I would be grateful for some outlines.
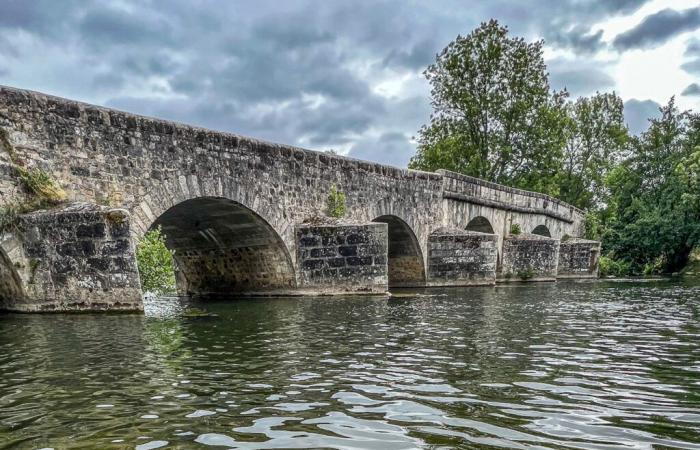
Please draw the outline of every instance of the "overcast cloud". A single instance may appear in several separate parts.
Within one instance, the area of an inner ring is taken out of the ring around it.
[[[643,131],[646,120],[665,99],[653,98],[653,83],[648,93],[625,95],[634,85],[618,76],[619,61],[628,50],[653,48],[681,39],[685,53],[674,68],[684,76],[675,92],[687,91],[700,72],[700,8],[669,6],[655,0],[567,0],[552,2],[511,0],[408,2],[400,0],[330,2],[321,0],[277,1],[152,0],[148,1],[0,0],[0,83],[26,88],[150,115],[320,150],[332,149],[356,157],[404,166],[416,150],[412,138],[430,115],[429,88],[420,73],[457,34],[465,34],[492,17],[509,26],[513,34],[532,39],[545,38],[552,88],[566,88],[574,96],[616,89],[627,102],[626,116],[633,132]],[[636,18],[628,25],[610,25],[609,21]],[[689,102],[699,101],[692,91],[683,97]]]

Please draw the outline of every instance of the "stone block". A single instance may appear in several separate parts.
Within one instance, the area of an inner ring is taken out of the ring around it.
[[[511,281],[556,281],[559,253],[559,240],[534,234],[521,234],[504,237],[502,249],[501,261],[498,273],[498,281],[506,282]]]
[[[129,237],[111,242],[107,232],[113,224],[114,216],[121,216],[128,230],[129,216],[124,211],[83,203],[73,203],[57,209],[37,211],[21,216],[19,230],[14,237],[19,243],[19,251],[13,251],[13,260],[8,262],[16,271],[14,279],[20,293],[9,294],[9,288],[0,288],[0,309],[19,311],[139,310],[142,310],[141,289],[135,262],[134,247]],[[1,250],[6,250],[4,241]]]
[[[299,291],[317,294],[366,293],[381,293],[386,292],[388,285],[387,252],[388,248],[387,237],[387,225],[383,223],[361,224],[298,225],[295,230],[297,266],[299,270]]]
[[[428,276],[427,285],[432,286],[453,286],[486,285],[494,284],[496,277],[496,256],[497,236],[492,234],[468,231],[459,229],[441,228],[432,233],[428,239]]]
[[[557,278],[570,278],[577,279],[598,277],[598,262],[600,254],[600,242],[591,240],[574,238],[561,242],[559,248],[559,254]]]

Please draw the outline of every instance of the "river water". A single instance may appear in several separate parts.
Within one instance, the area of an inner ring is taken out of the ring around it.
[[[0,315],[0,448],[110,449],[197,448],[338,448],[399,449],[422,448],[548,448],[627,449],[700,448],[700,286],[662,280],[658,282],[585,282],[423,290],[387,297],[252,299],[191,305],[172,298],[149,302],[145,315]]]

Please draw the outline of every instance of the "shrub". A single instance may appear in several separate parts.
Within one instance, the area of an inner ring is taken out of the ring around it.
[[[167,248],[165,243],[166,239],[165,235],[161,231],[161,227],[148,231],[139,242],[137,246],[136,254],[138,269],[143,291],[153,293],[159,295],[174,293],[176,288],[175,280],[173,256],[172,251]]]
[[[565,242],[571,239],[571,237],[570,235],[565,233],[562,237],[561,240],[561,242]]]
[[[14,231],[18,225],[19,216],[22,212],[22,205],[17,202],[10,202],[0,207],[0,233],[3,233],[7,231]]]
[[[345,215],[346,211],[346,197],[344,193],[338,190],[334,184],[331,188],[329,195],[327,199],[327,203],[328,215],[335,218],[341,218]]]
[[[604,256],[599,257],[599,277],[606,277],[610,276],[619,277],[629,276],[631,273],[631,265],[629,262],[613,259],[612,257]]]
[[[518,272],[517,275],[521,280],[525,281],[530,279],[534,277],[536,273],[532,268],[527,268],[529,269],[523,270]]]
[[[51,203],[58,203],[66,200],[67,196],[65,192],[48,173],[38,168],[30,170],[18,167],[21,180],[27,189],[39,199]]]
[[[510,234],[513,235],[517,235],[521,234],[521,227],[519,224],[515,223],[510,225]]]

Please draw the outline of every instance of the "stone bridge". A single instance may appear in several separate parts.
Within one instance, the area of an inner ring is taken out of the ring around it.
[[[0,243],[0,308],[22,311],[140,309],[142,296],[135,258],[135,245],[146,231],[160,225],[175,256],[179,292],[192,295],[378,293],[392,286],[467,286],[515,280],[553,280],[564,277],[595,277],[599,243],[582,240],[583,212],[544,194],[520,190],[445,171],[434,173],[408,170],[145,117],[9,87],[0,87],[0,204],[4,205]],[[66,201],[47,209],[27,211],[34,195],[27,174],[51,176],[67,194]],[[338,221],[324,218],[331,186],[346,194],[347,215]]]

